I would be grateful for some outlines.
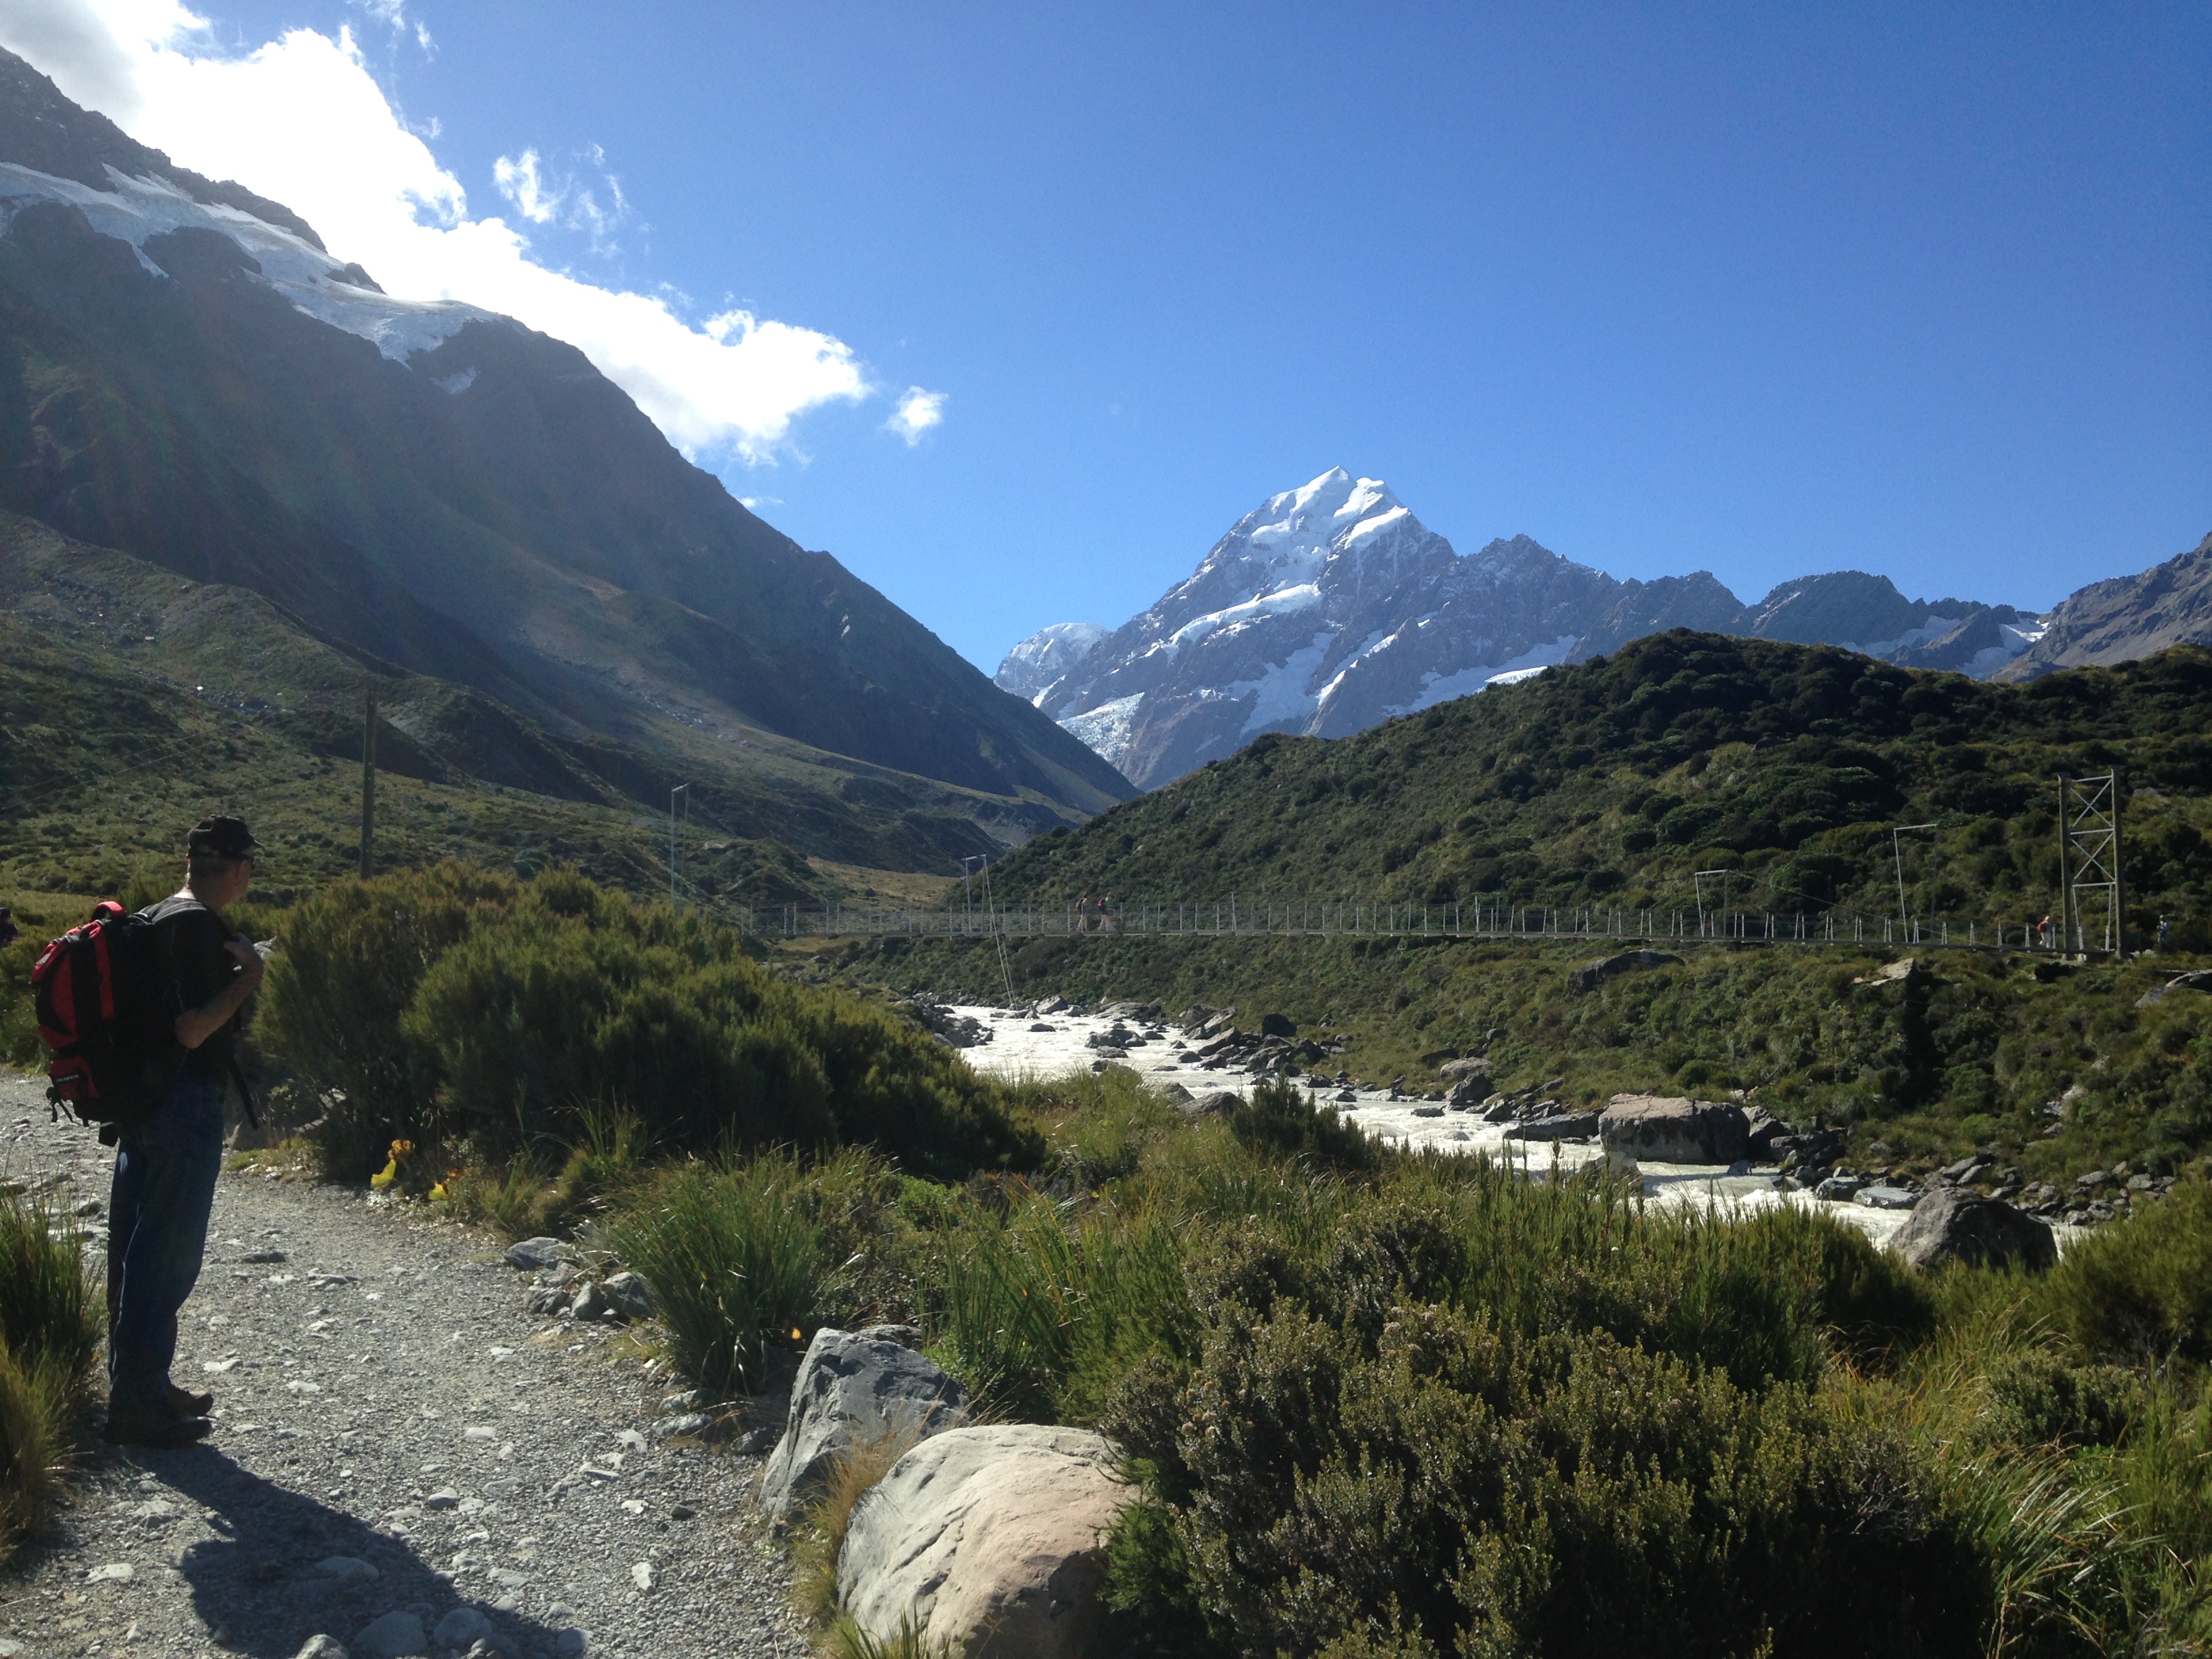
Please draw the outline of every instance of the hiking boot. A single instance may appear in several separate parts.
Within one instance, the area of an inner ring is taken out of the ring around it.
[[[183,1447],[206,1437],[212,1426],[205,1418],[198,1416],[174,1416],[163,1410],[128,1410],[119,1413],[111,1410],[103,1436],[111,1443],[139,1445],[167,1449]]]
[[[168,1409],[176,1416],[186,1418],[199,1418],[207,1416],[213,1406],[215,1395],[210,1392],[194,1392],[171,1382],[167,1385],[166,1402]]]

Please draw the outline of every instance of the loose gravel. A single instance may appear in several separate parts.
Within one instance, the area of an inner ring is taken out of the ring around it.
[[[291,1659],[319,1635],[366,1659],[380,1650],[550,1659],[805,1655],[810,1647],[789,1608],[788,1573],[751,1501],[762,1459],[721,1446],[653,1442],[647,1432],[669,1391],[611,1332],[529,1315],[526,1276],[505,1262],[495,1239],[373,1195],[246,1170],[221,1177],[206,1266],[184,1313],[175,1381],[217,1394],[210,1441],[179,1451],[100,1448],[55,1528],[0,1571],[0,1659],[74,1655],[216,1656]],[[87,1128],[50,1122],[38,1082],[0,1076],[0,1176],[42,1183],[100,1248],[111,1157]]]

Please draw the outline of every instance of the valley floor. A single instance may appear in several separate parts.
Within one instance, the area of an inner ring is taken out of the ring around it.
[[[290,1659],[319,1632],[362,1654],[356,1633],[386,1614],[411,1612],[424,1632],[471,1631],[509,1659],[803,1655],[807,1649],[788,1610],[785,1566],[758,1529],[750,1497],[758,1459],[641,1439],[663,1395],[600,1330],[581,1331],[526,1314],[524,1281],[489,1237],[336,1188],[301,1184],[246,1170],[221,1178],[206,1266],[185,1314],[175,1380],[217,1392],[214,1435],[188,1450],[100,1449],[51,1535],[31,1541],[0,1574],[0,1658],[94,1654]],[[0,1176],[52,1181],[66,1210],[106,1198],[108,1160],[88,1129],[50,1124],[39,1082],[0,1073]]]

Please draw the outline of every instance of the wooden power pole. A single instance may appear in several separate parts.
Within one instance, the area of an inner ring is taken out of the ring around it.
[[[360,876],[363,881],[372,878],[374,872],[374,836],[375,798],[376,736],[378,723],[378,700],[373,685],[366,690],[363,735],[360,858]]]

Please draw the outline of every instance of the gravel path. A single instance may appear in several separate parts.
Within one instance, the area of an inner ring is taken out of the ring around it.
[[[804,1655],[809,1648],[787,1607],[787,1574],[750,1503],[759,1457],[645,1439],[665,1393],[607,1333],[528,1315],[525,1276],[506,1264],[490,1237],[349,1191],[244,1172],[221,1178],[207,1263],[185,1314],[175,1380],[217,1392],[215,1432],[204,1445],[175,1451],[102,1448],[56,1528],[0,1571],[0,1656],[238,1655],[288,1659],[322,1633],[364,1659],[380,1644],[363,1629],[387,1614],[411,1614],[429,1639],[404,1652],[463,1652],[481,1640],[508,1659]],[[0,1175],[52,1181],[68,1207],[107,1197],[108,1158],[89,1129],[49,1123],[40,1083],[0,1074]]]

